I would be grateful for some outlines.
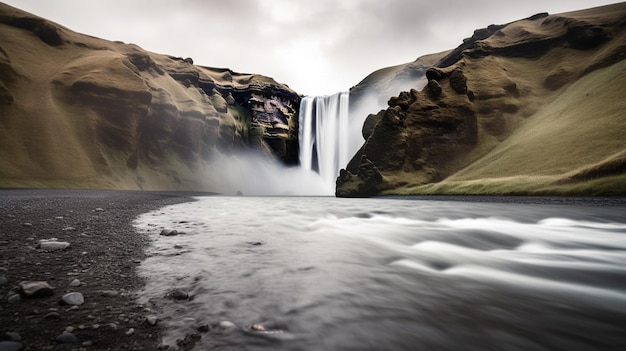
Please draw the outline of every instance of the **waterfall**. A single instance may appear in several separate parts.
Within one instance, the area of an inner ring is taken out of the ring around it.
[[[351,134],[349,130],[348,112],[349,92],[341,92],[333,95],[310,97],[304,97],[301,102],[299,113],[299,132],[300,164],[303,169],[316,171],[334,194],[335,181],[341,168],[345,168],[351,157],[356,152],[351,145]],[[360,132],[360,128],[356,131]]]

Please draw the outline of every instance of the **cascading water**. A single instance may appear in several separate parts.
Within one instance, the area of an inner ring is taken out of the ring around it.
[[[341,92],[333,95],[310,97],[304,97],[301,102],[299,113],[299,131],[300,163],[302,168],[318,172],[330,191],[334,193],[335,180],[341,168],[346,166],[350,158],[356,151],[352,146],[354,137],[350,131],[350,125],[348,119],[349,92]]]

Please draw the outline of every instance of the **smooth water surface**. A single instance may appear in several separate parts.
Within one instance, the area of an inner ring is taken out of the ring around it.
[[[140,274],[148,280],[141,301],[159,306],[161,323],[168,328],[163,342],[175,347],[176,341],[194,332],[202,336],[193,349],[197,350],[626,350],[626,207],[534,205],[445,201],[415,201],[384,199],[342,199],[318,197],[204,197],[195,202],[167,207],[141,216],[135,224],[155,238],[150,257],[141,265]],[[164,298],[176,288],[190,294],[188,301]],[[158,235],[162,228],[176,229],[184,234],[168,237]],[[211,330],[202,334],[195,329],[208,324]],[[255,322],[267,327],[267,331],[256,331]],[[222,321],[235,323],[230,327]]]

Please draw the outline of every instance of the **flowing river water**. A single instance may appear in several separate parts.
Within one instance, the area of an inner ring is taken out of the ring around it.
[[[162,342],[176,348],[176,339],[194,340],[197,350],[626,350],[626,206],[555,205],[383,199],[340,199],[327,197],[200,197],[194,202],[167,207],[138,217],[135,225],[154,239],[149,256],[140,267],[140,273],[148,282],[139,299],[159,311],[159,323],[167,329]],[[182,232],[174,237],[158,235],[164,227]],[[175,288],[189,294],[189,298],[172,299]]]

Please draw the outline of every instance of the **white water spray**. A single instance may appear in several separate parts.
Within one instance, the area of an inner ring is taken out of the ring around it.
[[[350,132],[348,117],[349,92],[341,92],[333,95],[312,97],[304,97],[301,102],[299,113],[299,132],[300,162],[302,168],[318,172],[333,194],[334,193],[335,181],[341,168],[346,166],[351,156],[357,151],[351,146],[353,137]]]

